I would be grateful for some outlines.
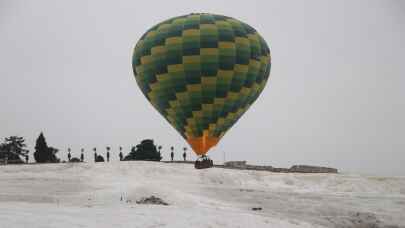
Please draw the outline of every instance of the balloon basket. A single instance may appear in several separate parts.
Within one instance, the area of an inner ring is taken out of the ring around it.
[[[195,168],[198,169],[204,169],[213,167],[213,161],[208,157],[204,155],[200,157],[195,161]]]

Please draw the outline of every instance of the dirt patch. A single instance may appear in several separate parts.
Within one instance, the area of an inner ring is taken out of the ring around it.
[[[161,205],[165,205],[165,206],[169,205],[169,204],[161,199],[162,198],[156,197],[152,195],[153,196],[148,197],[144,197],[137,201],[135,202],[138,204],[144,204]]]

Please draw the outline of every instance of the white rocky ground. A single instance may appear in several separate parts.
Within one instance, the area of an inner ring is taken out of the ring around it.
[[[33,165],[18,165],[0,166],[0,228],[41,227],[53,228],[58,227],[95,227],[99,228],[110,227],[234,227],[343,227],[352,228],[381,227],[405,227],[405,177],[377,177],[341,174],[288,174],[215,168],[203,170],[196,170],[190,164],[174,164],[147,162],[114,162],[97,164],[91,163]],[[169,206],[135,204],[137,199],[154,195],[170,204]],[[252,207],[262,207],[260,211],[253,211]]]

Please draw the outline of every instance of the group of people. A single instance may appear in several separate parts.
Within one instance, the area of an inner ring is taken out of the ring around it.
[[[94,160],[95,162],[104,161],[104,158],[100,155],[96,153],[98,152],[94,152]],[[84,151],[81,151],[80,157],[80,161],[83,162],[84,160]],[[70,152],[69,150],[67,155],[69,163],[71,160],[72,162],[72,156]],[[110,153],[111,152],[107,151],[106,156],[107,162],[111,161],[110,160]],[[122,152],[120,152],[119,155],[119,160],[122,161],[123,161],[124,157]]]
[[[104,158],[100,155],[97,154],[97,152],[94,152],[94,162],[104,161]],[[71,152],[69,147],[68,151],[68,155],[67,155],[69,163],[71,160],[72,162],[72,157]],[[82,148],[80,156],[80,161],[83,162],[84,160],[84,151]],[[123,162],[124,158],[122,151],[120,151],[119,156],[119,160]],[[110,153],[111,152],[107,151],[106,156],[107,162],[111,161],[110,160]],[[173,148],[170,154],[171,158],[171,161],[174,161],[174,153]],[[186,157],[187,155],[185,150],[184,153],[182,155],[184,161],[186,161]],[[26,156],[26,161],[28,164],[28,156]]]
[[[171,161],[175,160],[174,159],[174,155],[173,148],[170,155],[171,157]],[[186,152],[184,151],[183,155],[182,155],[185,162],[186,160]]]

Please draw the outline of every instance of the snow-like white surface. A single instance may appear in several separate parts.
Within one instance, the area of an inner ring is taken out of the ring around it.
[[[0,228],[38,227],[95,227],[99,228],[110,227],[246,227],[274,227],[279,228],[288,227],[405,227],[405,177],[376,177],[341,174],[288,174],[215,168],[196,171],[190,164],[173,164],[149,162],[114,162],[112,163],[89,163],[30,165],[18,165],[0,166]],[[158,196],[170,204],[169,206],[136,204],[135,200],[152,195]],[[252,211],[252,207],[261,207],[262,211]]]

